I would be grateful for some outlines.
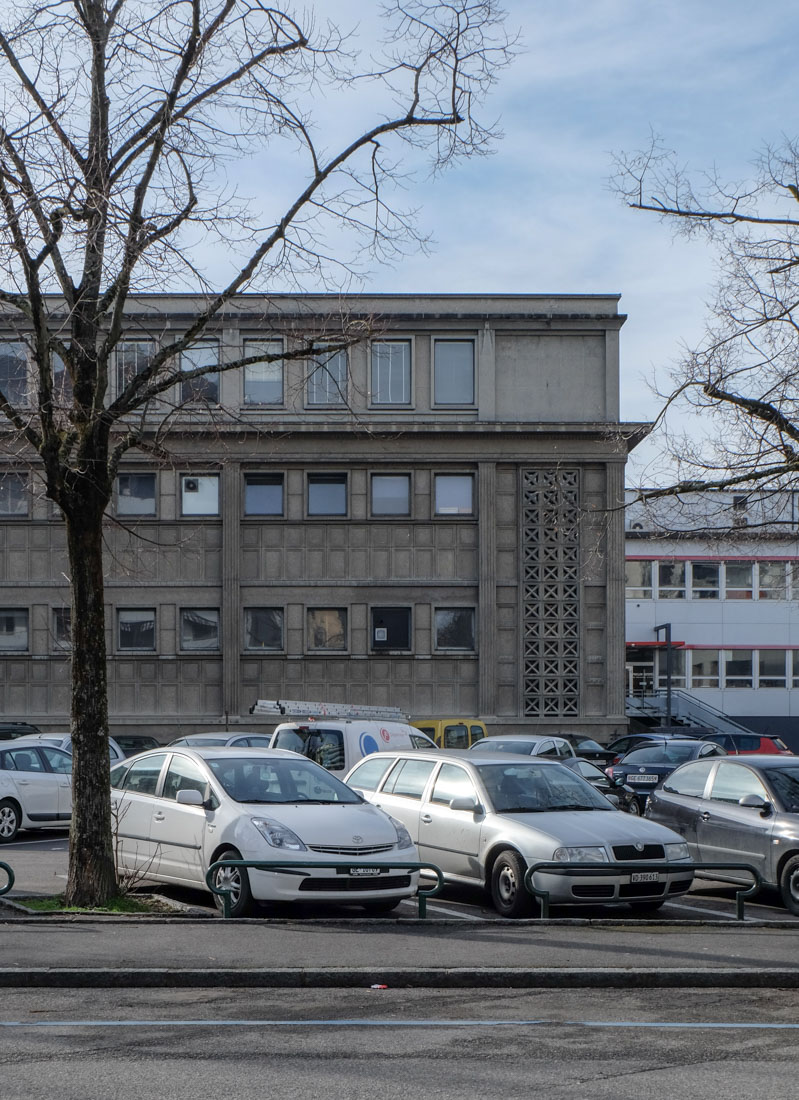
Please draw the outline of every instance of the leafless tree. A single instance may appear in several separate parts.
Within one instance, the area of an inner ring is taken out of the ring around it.
[[[120,460],[133,447],[157,452],[153,411],[174,392],[213,371],[235,369],[269,355],[185,369],[193,347],[236,295],[246,291],[347,286],[372,263],[424,244],[412,215],[395,204],[407,165],[426,161],[436,173],[461,158],[487,152],[497,131],[480,121],[478,107],[514,50],[495,0],[390,0],[382,10],[386,38],[374,57],[360,56],[355,38],[314,15],[258,0],[46,0],[26,6],[7,5],[0,22],[0,206],[1,322],[24,345],[30,388],[9,355],[0,369],[0,407],[8,422],[3,434],[6,452],[33,459],[65,524],[72,606],[72,724],[74,755],[74,802],[67,904],[100,904],[115,891],[110,809],[102,529]],[[166,290],[202,290],[202,306],[181,331],[171,328],[143,369],[129,373],[120,391],[110,384],[110,371],[137,293]],[[270,193],[264,203],[249,199],[228,181],[241,163],[255,164]],[[280,357],[308,357],[331,343],[330,332],[307,334]],[[332,344],[342,348],[363,337],[364,329],[343,323]],[[211,252],[224,278],[203,276],[203,258]]]
[[[763,150],[755,160],[751,180],[726,184],[715,171],[704,174],[701,188],[656,138],[643,153],[617,157],[614,186],[633,209],[655,214],[686,235],[703,235],[717,254],[719,274],[705,332],[698,346],[688,349],[666,383],[657,387],[664,404],[659,419],[663,443],[677,476],[647,497],[714,490],[736,490],[750,498],[772,489],[795,487],[799,476],[799,144],[792,140]],[[680,417],[687,412],[694,416],[690,432],[680,425]]]

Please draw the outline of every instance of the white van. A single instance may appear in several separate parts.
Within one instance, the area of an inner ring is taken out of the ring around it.
[[[340,778],[363,757],[379,751],[391,750],[404,751],[411,749],[436,749],[435,743],[426,735],[408,724],[389,720],[321,718],[280,723],[273,732],[269,747],[298,752],[324,767]]]

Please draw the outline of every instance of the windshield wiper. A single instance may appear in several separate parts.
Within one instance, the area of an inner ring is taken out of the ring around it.
[[[593,811],[597,809],[604,809],[604,807],[582,804],[559,804],[548,807],[549,810],[554,812],[567,811]]]

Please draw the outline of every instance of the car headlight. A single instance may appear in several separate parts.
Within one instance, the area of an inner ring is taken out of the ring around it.
[[[607,854],[604,847],[592,846],[580,846],[576,847],[561,847],[555,850],[553,857],[553,861],[564,862],[607,862]]]
[[[690,860],[690,854],[688,844],[684,842],[677,842],[673,843],[666,843],[664,846],[666,859],[670,861],[683,860]]]
[[[413,847],[413,841],[409,832],[403,823],[389,815],[387,815],[397,831],[397,847],[400,849],[405,849]]]
[[[307,851],[306,847],[298,835],[274,819],[252,818],[252,823],[270,846],[280,849],[295,851]]]

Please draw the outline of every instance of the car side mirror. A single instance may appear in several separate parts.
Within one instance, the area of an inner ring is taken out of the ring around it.
[[[452,799],[449,804],[450,810],[475,813],[481,813],[483,808],[477,799],[471,796],[463,796]]]
[[[180,789],[176,795],[176,803],[180,805],[187,805],[200,807],[204,805],[205,801],[200,791],[193,789]]]
[[[624,776],[620,775],[621,776],[611,777],[612,781],[616,786],[623,787],[626,781]]]
[[[744,796],[739,800],[738,804],[743,807],[756,809],[760,811],[762,816],[766,817],[771,815],[772,810],[772,806],[769,801],[756,794],[750,794]]]

